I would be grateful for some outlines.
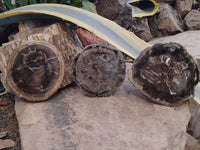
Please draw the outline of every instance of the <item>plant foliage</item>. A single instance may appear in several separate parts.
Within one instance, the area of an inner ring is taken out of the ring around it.
[[[9,11],[7,10],[13,9],[17,7],[20,7],[32,4],[43,3],[53,3],[64,4],[73,6],[85,9],[94,13],[96,13],[96,9],[94,3],[91,2],[87,0],[15,0],[15,2],[13,5],[12,0],[0,0],[0,12]]]

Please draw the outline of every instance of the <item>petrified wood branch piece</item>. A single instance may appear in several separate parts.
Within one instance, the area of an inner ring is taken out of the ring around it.
[[[16,95],[23,95],[23,99],[24,98],[29,100],[38,101],[44,100],[48,98],[56,92],[60,86],[63,80],[64,74],[64,60],[61,52],[57,50],[54,46],[46,42],[37,41],[33,41],[22,45],[17,49],[13,52],[9,60],[7,70],[7,82],[10,88],[14,91]]]
[[[194,90],[194,86],[198,83],[199,75],[198,68],[194,60],[181,45],[174,43],[169,43],[167,44],[157,44],[151,47],[144,50],[141,54],[135,61],[132,68],[132,75],[131,82],[139,88],[140,90],[154,101],[160,104],[171,106],[179,105],[183,103],[193,96]]]
[[[20,32],[16,34],[9,37],[10,42],[4,43],[2,47],[0,47],[0,60],[1,80],[3,84],[6,89],[6,91],[11,92],[18,96],[30,101],[39,101],[46,100],[60,88],[70,84],[73,80],[71,69],[72,61],[75,55],[82,50],[80,44],[75,37],[75,35],[72,31],[67,24],[61,23],[54,24],[41,27],[27,28],[26,24],[20,24]]]
[[[92,45],[87,47],[86,48],[86,49],[76,57],[75,57],[73,65],[73,73],[75,82],[85,91],[86,95],[93,97],[94,96],[108,96],[112,94],[116,89],[123,82],[125,75],[125,64],[123,56],[121,52],[113,48],[105,46],[106,45]]]

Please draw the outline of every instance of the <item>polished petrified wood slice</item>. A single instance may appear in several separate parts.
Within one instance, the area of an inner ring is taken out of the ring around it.
[[[46,42],[37,41],[35,44],[36,41],[23,44],[17,49],[13,52],[9,60],[7,70],[7,77],[6,79],[9,86],[13,92],[21,97],[31,101],[39,101],[44,100],[48,98],[56,92],[61,85],[63,80],[64,74],[64,60],[61,52],[57,48],[50,44]]]
[[[91,45],[93,46],[89,46],[81,53],[74,59],[73,68],[73,73],[75,82],[84,90],[86,95],[91,96],[108,96],[112,94],[116,89],[123,82],[125,75],[125,64],[123,56],[121,52],[113,48],[105,46],[106,45]]]
[[[145,94],[154,101],[163,105],[172,106],[179,105],[183,103],[193,96],[194,86],[198,83],[199,75],[198,68],[194,60],[181,45],[174,43],[170,43],[166,44],[157,44],[151,47],[144,50],[141,54],[135,61],[132,68],[132,75],[131,82],[137,87]]]

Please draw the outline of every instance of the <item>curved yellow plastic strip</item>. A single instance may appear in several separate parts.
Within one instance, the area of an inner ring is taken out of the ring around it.
[[[140,17],[151,16],[155,14],[157,11],[158,13],[159,8],[157,3],[153,0],[126,0],[131,6],[132,4],[132,17]],[[139,2],[141,6],[142,4],[142,7],[138,7],[137,4],[138,3],[139,5]]]
[[[49,16],[58,18],[71,22],[92,32],[109,43],[111,44],[124,53],[134,59],[139,56],[140,52],[149,46],[150,45],[139,38],[133,33],[126,30],[115,23],[105,18],[98,15],[82,9],[70,6],[59,4],[35,4],[17,8],[0,14],[0,26],[16,22],[23,21],[23,19],[29,19],[32,17],[37,16],[40,18],[44,17],[49,17]]]

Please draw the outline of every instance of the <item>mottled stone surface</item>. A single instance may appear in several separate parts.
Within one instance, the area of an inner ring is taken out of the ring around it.
[[[48,150],[125,150],[163,150],[167,149],[172,150],[183,150],[186,142],[186,127],[189,121],[190,115],[187,103],[177,108],[172,108],[159,105],[152,102],[138,90],[127,81],[122,85],[113,96],[102,98],[91,98],[84,96],[79,88],[75,86],[68,87],[60,91],[52,98],[48,101],[39,103],[34,103],[26,102],[18,98],[16,100],[16,111],[19,124],[22,147],[23,150],[33,150],[37,149]]]
[[[192,8],[193,0],[176,0],[176,7],[175,7],[178,12],[181,16],[185,16]]]
[[[7,149],[5,148],[10,148],[14,147],[15,143],[13,140],[9,139],[4,140],[0,139],[0,150]]]
[[[177,11],[172,8],[173,7],[169,5],[164,3],[165,4],[161,3],[163,4],[159,4],[159,12],[153,16],[151,17],[149,17],[149,24],[151,32],[154,37],[158,37],[172,35],[176,34],[180,32],[183,32],[183,22],[179,15],[178,15]]]
[[[98,0],[96,4],[97,12],[98,14],[111,20],[115,22],[119,25],[127,29],[131,27],[132,23],[132,7],[128,4],[122,0]]]
[[[7,132],[0,132],[0,139],[5,137],[9,134]]]
[[[133,24],[129,30],[135,33],[137,36],[145,41],[149,41],[152,37],[148,23],[148,19],[146,18],[134,18],[133,20]]]
[[[177,15],[176,11],[175,11],[167,4],[161,4],[163,5],[159,5],[160,9],[160,13],[158,19],[159,24],[158,26],[158,30],[163,31],[161,32],[166,32],[170,34],[172,34],[176,33],[181,32],[183,31],[181,25],[180,21]]]
[[[154,0],[158,3],[167,3],[171,5],[175,3],[177,1],[175,0]]]
[[[200,28],[200,11],[196,10],[192,10],[185,16],[184,20],[186,25],[189,30],[199,30]]]

